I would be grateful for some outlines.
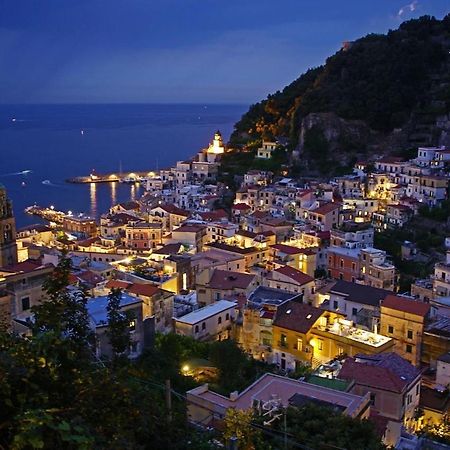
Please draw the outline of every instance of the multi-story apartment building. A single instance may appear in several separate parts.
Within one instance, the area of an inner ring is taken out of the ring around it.
[[[162,244],[162,224],[155,222],[151,223],[142,221],[140,222],[133,222],[128,224],[125,228],[125,246],[138,252],[147,252]]]

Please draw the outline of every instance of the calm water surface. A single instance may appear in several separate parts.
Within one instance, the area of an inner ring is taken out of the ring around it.
[[[168,167],[178,160],[188,158],[207,145],[216,129],[221,130],[224,138],[228,138],[234,124],[247,109],[245,105],[138,105],[0,105],[0,183],[5,185],[13,202],[18,227],[37,222],[37,218],[23,213],[24,208],[35,203],[44,206],[54,205],[58,210],[82,212],[98,217],[113,204],[143,195],[143,186],[118,183],[77,185],[65,183],[66,178],[89,174],[94,168],[98,173],[107,172],[145,170]]]

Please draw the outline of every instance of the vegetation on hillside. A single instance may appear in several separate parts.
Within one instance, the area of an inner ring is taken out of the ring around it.
[[[298,132],[300,121],[311,112],[333,112],[344,119],[362,119],[374,130],[388,131],[401,126],[409,119],[412,110],[428,104],[433,74],[439,70],[446,57],[445,46],[450,38],[450,14],[442,20],[427,16],[401,24],[399,28],[384,35],[370,34],[354,42],[348,50],[341,50],[329,58],[323,66],[308,71],[282,90],[270,95],[264,100],[251,106],[249,110],[235,126],[231,139],[231,144],[246,144],[262,137],[284,136],[289,138],[294,146],[298,140]],[[444,87],[442,92],[435,92],[436,98],[444,102],[446,106],[437,106],[428,112],[437,113],[450,109],[450,90]]]

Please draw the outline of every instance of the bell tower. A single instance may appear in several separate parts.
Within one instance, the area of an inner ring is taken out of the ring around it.
[[[13,213],[11,201],[6,197],[6,190],[4,186],[0,184],[0,267],[16,264],[18,261],[17,252],[15,220]]]

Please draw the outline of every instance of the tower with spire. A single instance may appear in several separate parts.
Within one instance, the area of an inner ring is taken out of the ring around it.
[[[4,186],[0,184],[0,268],[18,263],[17,251],[15,218],[14,217],[11,201],[7,197],[6,190]]]

